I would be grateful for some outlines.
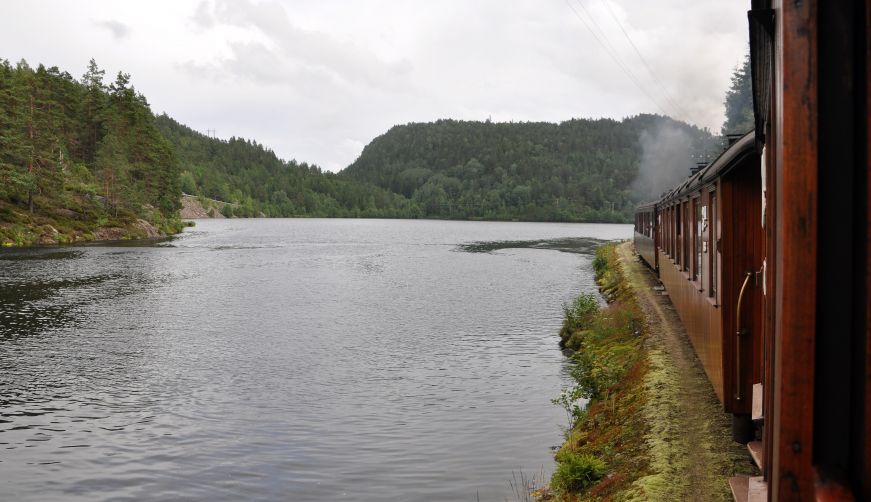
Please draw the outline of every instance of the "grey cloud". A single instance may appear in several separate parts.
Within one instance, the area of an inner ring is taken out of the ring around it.
[[[109,19],[110,20],[94,21],[93,24],[98,27],[109,31],[115,40],[120,40],[128,37],[131,31],[131,29],[125,24],[117,20]]]
[[[261,43],[241,42],[228,43],[230,56],[210,65],[212,75],[237,77],[267,84],[293,84],[299,76],[305,78],[315,75],[352,85],[357,84],[399,92],[408,87],[405,77],[413,66],[406,60],[390,63],[382,61],[372,52],[351,42],[338,39],[327,34],[298,28],[292,24],[287,12],[281,4],[274,2],[253,3],[246,1],[218,0],[214,2],[204,1],[197,7],[193,22],[203,28],[224,25],[256,30],[270,42],[269,46]],[[189,63],[181,66],[192,69],[196,73],[202,73],[203,64]]]
[[[218,49],[210,59],[183,54],[180,75],[209,89],[222,105],[213,109],[207,125],[256,139],[274,148],[280,155],[318,163],[334,170],[352,162],[364,145],[394,124],[443,118],[559,121],[574,117],[622,117],[659,110],[633,85],[563,2],[505,2],[501,0],[463,0],[423,1],[368,0],[365,4],[335,0],[207,0],[192,3],[188,20],[200,35],[214,39]],[[602,4],[608,1],[666,88],[687,113],[677,118],[719,130],[728,75],[724,69],[738,63],[746,35],[746,10],[719,0],[705,0],[688,8],[681,0],[664,0],[654,3],[637,0],[583,0],[624,59],[661,102],[665,101]],[[239,110],[227,108],[234,101]]]
[[[211,28],[215,23],[214,15],[212,13],[213,8],[210,2],[204,1],[197,6],[191,19],[193,21],[194,25],[200,28]]]

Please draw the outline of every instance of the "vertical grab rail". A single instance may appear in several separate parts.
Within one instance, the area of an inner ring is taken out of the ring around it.
[[[741,339],[742,335],[746,334],[747,330],[741,327],[741,310],[743,298],[746,289],[753,274],[752,272],[746,272],[744,281],[740,290],[737,303],[736,320],[736,390],[735,397],[739,402],[742,398],[741,389],[741,360],[740,356],[741,346]]]

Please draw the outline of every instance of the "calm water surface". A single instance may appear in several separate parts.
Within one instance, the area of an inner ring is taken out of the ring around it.
[[[562,303],[584,290],[592,291],[590,239],[630,238],[629,225],[602,225],[370,220],[205,220],[172,241],[155,246],[53,248],[0,252],[0,500],[361,500],[366,501],[505,500],[513,472],[550,474],[553,446],[560,443],[565,414],[549,402],[567,382],[563,357],[556,346]],[[492,241],[554,241],[497,245]],[[481,240],[492,244],[462,248]]]

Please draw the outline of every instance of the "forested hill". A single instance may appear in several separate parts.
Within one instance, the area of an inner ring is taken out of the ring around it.
[[[406,198],[373,185],[322,171],[319,167],[302,162],[281,160],[270,150],[256,142],[238,138],[223,140],[208,137],[181,124],[164,114],[157,117],[156,125],[173,146],[182,164],[181,189],[186,193],[233,203],[224,207],[225,216],[264,217],[312,216],[327,217],[378,217],[411,218],[420,216],[419,209]]]
[[[340,174],[354,179],[369,182],[412,199],[427,217],[452,218],[516,219],[542,221],[629,221],[637,197],[633,197],[631,186],[637,175],[642,154],[641,134],[668,127],[684,132],[694,151],[717,151],[719,141],[707,131],[668,118],[652,115],[642,115],[618,121],[609,119],[568,121],[560,123],[500,123],[445,120],[396,126],[367,145],[358,159]]]
[[[269,149],[251,140],[209,138],[163,115],[154,117],[144,96],[134,90],[129,75],[119,72],[111,84],[93,60],[80,80],[62,70],[0,60],[0,245],[12,245],[143,237],[180,230],[178,213],[181,191],[230,203],[223,206],[228,216],[287,216],[435,218],[553,221],[628,221],[638,197],[631,191],[645,157],[645,134],[662,150],[679,151],[656,140],[655,130],[668,129],[686,139],[684,151],[675,162],[658,160],[655,165],[690,163],[686,150],[716,152],[718,140],[706,131],[664,117],[643,115],[622,120],[573,120],[561,123],[499,123],[444,120],[433,123],[396,126],[370,143],[354,163],[337,175],[303,162],[281,160]],[[687,175],[686,165],[674,171],[681,177]]]
[[[103,81],[104,73],[92,60],[87,72],[80,81],[54,67],[31,67],[23,61],[14,66],[0,59],[0,245],[16,245],[155,236],[158,232],[171,233],[180,229],[177,163],[171,146],[158,131],[146,99],[130,85],[129,75],[121,73],[108,85]]]

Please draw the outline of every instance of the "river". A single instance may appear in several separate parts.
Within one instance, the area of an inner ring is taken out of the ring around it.
[[[550,475],[553,447],[561,443],[566,414],[550,402],[568,382],[565,360],[557,346],[562,304],[583,291],[594,291],[590,252],[594,239],[631,238],[630,225],[609,225],[384,220],[264,219],[256,220],[202,220],[176,238],[164,243],[7,250],[0,251],[0,500],[32,501],[167,500],[421,501],[510,499],[512,478]]]

